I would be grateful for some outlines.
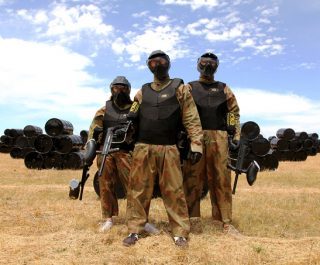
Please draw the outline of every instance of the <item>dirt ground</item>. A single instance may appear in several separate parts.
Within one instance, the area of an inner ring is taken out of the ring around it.
[[[320,264],[320,155],[310,157],[304,162],[281,162],[277,171],[259,173],[256,183],[251,187],[247,184],[244,176],[240,176],[236,195],[233,198],[233,222],[242,234],[241,239],[224,235],[219,227],[214,226],[210,218],[210,201],[208,195],[201,204],[203,233],[199,234],[190,234],[188,249],[179,249],[173,244],[164,207],[161,199],[154,199],[151,204],[150,219],[161,231],[160,235],[141,238],[134,247],[122,247],[122,239],[128,235],[125,223],[125,212],[126,200],[120,200],[120,215],[116,219],[116,225],[108,232],[103,234],[98,232],[98,225],[100,221],[100,203],[93,189],[92,180],[96,168],[92,167],[90,177],[84,191],[83,201],[68,199],[68,184],[71,178],[81,178],[81,171],[63,170],[31,170],[26,168],[22,160],[14,160],[7,154],[0,154],[0,165],[1,170],[0,189],[0,264],[167,264],[316,264]]]

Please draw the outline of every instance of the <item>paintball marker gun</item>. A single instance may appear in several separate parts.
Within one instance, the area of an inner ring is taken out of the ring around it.
[[[102,175],[104,168],[107,156],[109,154],[120,150],[120,148],[112,148],[111,145],[120,145],[124,143],[131,143],[131,136],[129,133],[132,124],[131,120],[127,122],[113,127],[108,128],[106,134],[102,151],[97,151],[97,142],[93,139],[89,140],[86,145],[86,152],[84,158],[85,161],[82,173],[82,177],[80,182],[75,179],[71,179],[69,187],[70,187],[69,196],[72,199],[77,199],[82,200],[83,190],[86,182],[89,177],[89,172],[88,174],[89,169],[93,162],[97,154],[102,154],[102,162],[99,168],[97,175],[99,177]]]
[[[232,151],[238,150],[235,166],[230,163],[229,162],[228,166],[231,170],[235,171],[235,178],[233,187],[232,194],[235,194],[237,184],[238,180],[238,176],[242,173],[246,174],[248,184],[251,186],[255,181],[260,168],[259,164],[254,160],[252,161],[246,169],[243,168],[244,162],[245,157],[249,150],[249,142],[259,136],[260,130],[259,126],[254,122],[250,121],[242,124],[241,128],[240,141],[236,146],[232,141],[233,136],[229,136],[228,140],[229,142],[229,149]]]

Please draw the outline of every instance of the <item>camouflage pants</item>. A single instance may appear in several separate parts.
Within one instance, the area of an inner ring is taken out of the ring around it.
[[[135,147],[133,154],[133,159],[129,182],[128,193],[127,211],[128,227],[129,233],[141,233],[148,217],[148,211],[152,197],[154,187],[154,183],[157,176],[159,177],[159,185],[171,228],[173,236],[182,236],[187,237],[189,233],[190,227],[185,196],[183,191],[182,176],[180,162],[179,153],[175,145],[154,145],[138,143]]]
[[[130,170],[130,166],[132,158],[131,152],[119,151],[108,155],[106,159],[105,166],[101,176],[99,179],[99,183],[102,217],[103,219],[110,218],[113,216],[117,216],[119,212],[118,205],[117,197],[115,192],[116,188],[115,187],[117,180],[120,180],[120,182],[123,186],[125,193],[128,189],[128,181]],[[102,162],[102,156],[100,155],[97,160],[98,168]]]
[[[200,217],[200,200],[204,183],[203,174],[200,173],[200,169],[204,166],[199,164],[204,164],[205,160],[205,159],[202,158],[196,165],[192,165],[190,161],[191,160],[184,160],[182,169],[183,175],[183,183],[184,191],[188,208],[188,213],[190,218],[193,217]]]
[[[184,189],[188,206],[188,209],[190,217],[200,217],[200,199],[203,185],[206,181],[210,192],[210,196],[212,208],[212,218],[226,223],[230,223],[232,219],[232,201],[231,178],[231,171],[227,168],[228,158],[228,149],[227,132],[215,130],[204,130],[204,134],[203,155],[199,163],[192,165],[187,160],[183,168],[184,180]]]

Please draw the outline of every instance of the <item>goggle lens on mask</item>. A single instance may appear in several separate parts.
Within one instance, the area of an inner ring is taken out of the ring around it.
[[[217,65],[217,61],[212,58],[201,57],[199,61],[199,63],[203,66],[204,66],[208,64],[213,65],[211,66],[215,66]]]
[[[112,86],[112,92],[115,93],[119,92],[123,92],[127,93],[129,89],[128,90],[128,86],[119,84],[116,84]]]
[[[151,68],[157,67],[155,66],[158,65],[162,65],[164,66],[168,64],[168,62],[165,58],[161,57],[157,57],[153,58],[147,60],[147,65]]]

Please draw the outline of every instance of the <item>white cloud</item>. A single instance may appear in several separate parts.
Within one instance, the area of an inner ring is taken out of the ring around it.
[[[245,26],[243,24],[239,23],[238,23],[231,28],[222,30],[223,31],[213,32],[209,30],[207,33],[206,38],[207,39],[212,42],[217,41],[228,41],[233,40],[242,36],[243,34],[244,36],[244,30]]]
[[[146,29],[142,34],[138,34],[133,32],[126,32],[126,40],[119,38],[116,40],[112,46],[113,51],[119,54],[125,52],[129,55],[130,62],[136,63],[144,61],[148,54],[154,50],[160,49],[167,53],[171,59],[181,58],[188,53],[187,49],[183,48],[182,43],[182,38],[178,30],[174,28],[169,25],[159,26],[152,29]]]
[[[33,24],[42,24],[48,22],[49,19],[47,15],[47,11],[43,10],[39,10],[34,12],[31,11],[31,12],[26,9],[20,9],[18,10],[17,10],[16,14],[24,19],[29,21]]]
[[[34,19],[34,23],[37,24],[41,24],[46,23],[49,19],[45,10],[40,10],[35,14]]]
[[[218,6],[219,2],[218,0],[163,0],[161,3],[161,4],[166,5],[173,5],[186,6],[190,6],[192,10],[195,10],[203,7],[211,9],[214,7]]]
[[[255,45],[255,41],[253,39],[249,38],[247,39],[239,44],[239,45],[241,48],[248,47],[254,47]]]
[[[276,8],[270,9],[261,8],[257,11],[265,11],[264,21],[261,21],[261,18],[255,16],[250,19],[242,19],[239,12],[235,11],[228,11],[226,15],[219,17],[215,17],[211,19],[207,18],[202,18],[185,26],[185,33],[189,35],[202,37],[212,43],[225,42],[230,45],[234,45],[233,52],[241,52],[245,50],[251,49],[253,54],[256,55],[270,56],[280,54],[283,52],[284,48],[283,41],[284,39],[270,34],[276,29],[269,30],[263,27],[269,26],[265,17],[273,15],[279,9],[275,7]]]
[[[260,11],[262,16],[269,17],[269,16],[273,16],[277,15],[279,11],[279,7],[277,6],[276,6],[272,8],[267,8],[263,10]]]
[[[168,16],[161,15],[158,17],[149,17],[150,20],[161,24],[168,22],[168,18],[169,20]]]
[[[68,8],[62,5],[58,5],[52,10],[51,14],[52,18],[48,25],[48,31],[45,33],[49,36],[59,35],[64,34],[72,34],[83,31],[88,31],[93,33],[97,35],[101,35],[106,36],[113,31],[113,26],[104,24],[103,22],[102,15],[100,10],[97,6],[91,5],[85,5]]]
[[[56,38],[61,43],[71,44],[74,41],[79,41],[82,35],[88,36],[92,36],[92,39],[97,38],[105,38],[112,34],[114,30],[113,25],[104,24],[102,11],[99,7],[92,4],[86,5],[77,5],[69,8],[63,4],[55,4],[52,9],[48,11],[42,10],[28,10],[24,9],[18,10],[17,14],[32,24],[41,25],[42,27],[39,32],[43,38]]]
[[[290,70],[305,69],[310,70],[314,69],[319,68],[319,64],[312,62],[300,62],[302,63],[297,63],[280,67],[281,70]]]
[[[279,93],[255,89],[250,89],[238,88],[233,90],[237,98],[238,103],[240,107],[241,123],[250,120],[257,122],[261,128],[264,135],[267,136],[275,135],[277,129],[282,128],[290,127],[297,131],[306,131],[310,133],[319,130],[315,121],[317,121],[320,116],[320,103],[298,95],[290,93]]]
[[[145,16],[150,12],[148,11],[143,11],[138,13],[134,13],[131,15],[135,18],[140,18]]]
[[[270,24],[271,22],[269,19],[265,18],[260,18],[258,21],[258,23],[266,24]]]
[[[29,42],[17,39],[0,39],[0,78],[0,82],[1,92],[0,103],[2,111],[13,106],[15,114],[7,119],[14,119],[23,115],[26,123],[34,116],[40,117],[51,118],[51,116],[67,117],[74,117],[81,121],[82,120],[88,126],[97,108],[103,102],[102,98],[107,98],[107,92],[101,88],[102,84],[102,80],[98,80],[87,72],[86,68],[92,65],[91,60],[83,56],[62,47],[49,45],[33,42]]]
[[[212,30],[216,28],[219,28],[221,25],[218,19],[214,19],[216,18],[210,20],[207,18],[202,18],[197,21],[193,23],[188,24],[186,27],[186,32],[192,35],[201,35],[205,36],[207,34]]]

